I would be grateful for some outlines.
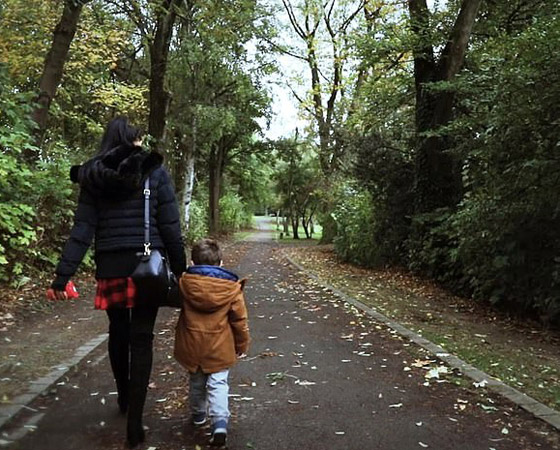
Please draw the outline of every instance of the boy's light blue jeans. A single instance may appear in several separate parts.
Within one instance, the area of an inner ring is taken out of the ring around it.
[[[223,419],[227,423],[230,416],[228,404],[228,397],[229,389],[228,380],[229,370],[227,369],[222,371],[210,374],[205,374],[200,370],[195,373],[190,373],[190,406],[192,414],[208,414],[213,424]]]

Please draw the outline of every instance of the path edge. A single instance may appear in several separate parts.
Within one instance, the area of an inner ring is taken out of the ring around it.
[[[28,405],[45,393],[63,377],[77,366],[84,359],[106,341],[108,337],[108,333],[102,333],[81,346],[76,350],[73,356],[64,362],[56,366],[48,374],[30,382],[29,387],[27,392],[14,398],[7,404],[0,405],[0,429],[10,422],[24,409],[29,409]]]
[[[327,289],[346,302],[354,306],[395,331],[401,336],[406,338],[423,348],[453,368],[457,369],[477,383],[486,382],[485,387],[507,399],[560,431],[560,412],[545,405],[540,402],[482,371],[447,351],[443,348],[382,314],[375,309],[350,296],[339,289],[327,283],[295,261],[282,250],[283,257],[292,265],[305,275],[318,283],[322,287]]]

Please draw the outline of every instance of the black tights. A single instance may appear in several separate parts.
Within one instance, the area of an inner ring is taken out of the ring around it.
[[[119,406],[122,412],[128,411],[128,435],[132,432],[140,433],[142,428],[142,416],[152,365],[152,355],[153,331],[158,309],[144,306],[127,309],[107,309],[109,320],[109,338],[108,347],[110,360],[119,395]]]

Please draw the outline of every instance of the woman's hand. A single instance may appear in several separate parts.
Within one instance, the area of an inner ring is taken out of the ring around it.
[[[66,300],[68,299],[68,295],[66,291],[53,290],[56,300]]]
[[[66,291],[64,291],[54,290],[53,288],[49,288],[47,291],[47,298],[50,300],[66,300],[68,299],[68,295]]]

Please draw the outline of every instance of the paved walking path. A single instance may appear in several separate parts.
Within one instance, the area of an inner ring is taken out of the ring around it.
[[[416,361],[429,360],[430,356],[311,282],[283,259],[278,248],[261,233],[250,242],[236,244],[227,251],[242,255],[228,266],[250,279],[246,291],[253,342],[249,356],[232,370],[230,395],[232,416],[228,448],[233,449],[288,450],[434,449],[491,450],[553,449],[558,444],[559,432],[498,396],[474,387],[468,379],[460,387],[448,382],[439,383],[425,378],[426,370],[412,365]],[[115,391],[104,346],[87,355],[80,365],[47,395],[33,402],[23,415],[3,429],[2,441],[10,442],[6,447],[24,450],[102,449],[123,449],[125,421],[117,412]],[[161,311],[156,332],[156,356],[144,423],[149,429],[145,449],[169,450],[206,448],[207,430],[194,430],[188,423],[185,374],[171,357],[175,311],[168,309]]]

